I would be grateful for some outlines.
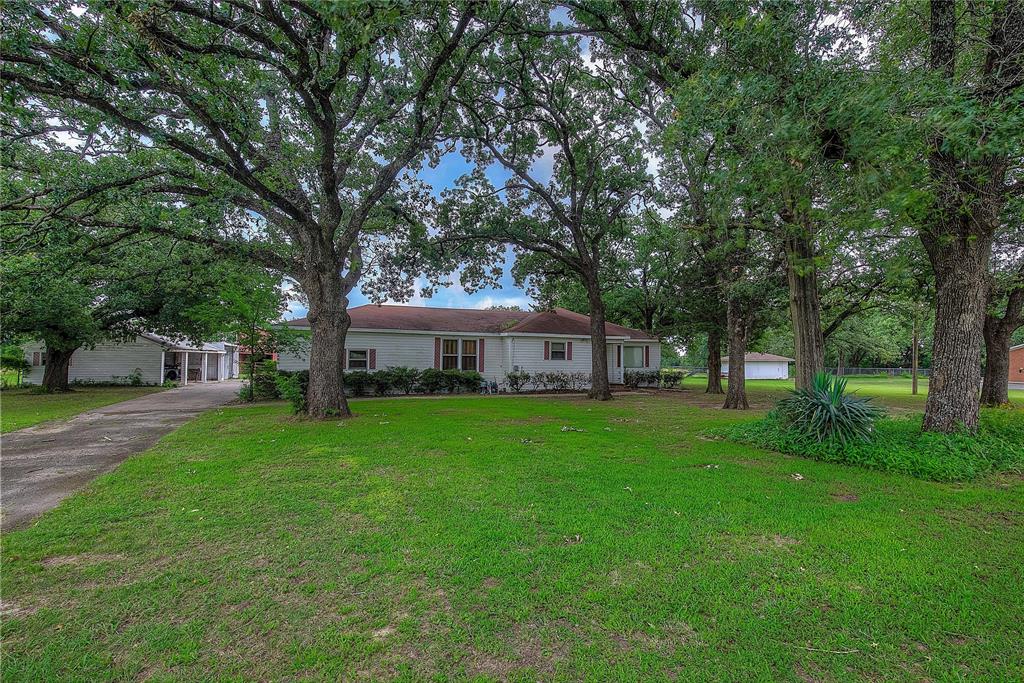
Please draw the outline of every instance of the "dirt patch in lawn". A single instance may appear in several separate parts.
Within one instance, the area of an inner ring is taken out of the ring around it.
[[[985,510],[975,506],[965,508],[937,510],[937,513],[944,519],[952,524],[964,525],[984,531],[992,531],[1007,527],[1013,527],[1024,524],[1024,512],[1012,510]]]
[[[557,666],[568,659],[571,651],[572,628],[568,622],[561,621],[546,627],[530,622],[515,625],[507,632],[498,637],[502,648],[507,654],[492,653],[472,648],[466,662],[467,673],[472,677],[482,676],[499,680],[508,680],[515,672],[528,670],[546,678],[553,675]]]
[[[858,495],[847,489],[843,488],[839,488],[830,492],[830,497],[834,502],[845,503],[850,503],[859,502],[860,499]]]
[[[534,417],[518,418],[510,418],[496,421],[495,424],[506,426],[523,426],[547,424],[554,422],[556,419],[545,416],[532,416]]]
[[[0,600],[0,617],[5,619],[18,618],[29,616],[35,613],[38,609],[37,607],[24,605],[8,600]]]
[[[52,556],[44,558],[41,562],[42,566],[47,568],[67,566],[89,565],[110,562],[117,562],[125,560],[125,556],[118,554],[86,553],[85,554],[75,555]]]
[[[721,408],[725,399],[725,394],[707,394],[700,390],[662,390],[650,389],[643,392],[660,398],[703,408]],[[750,408],[756,410],[767,410],[773,407],[779,396],[766,394],[757,391],[753,392],[748,390],[747,396]]]
[[[677,648],[700,643],[696,632],[688,623],[678,621],[666,624],[652,632],[642,631],[635,631],[628,633],[612,633],[610,637],[619,649],[625,652],[630,652],[637,650],[656,653],[662,655],[671,655]]]

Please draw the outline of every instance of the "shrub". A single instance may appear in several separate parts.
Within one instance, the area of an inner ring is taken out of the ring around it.
[[[127,377],[127,383],[131,386],[142,386],[143,384],[142,370],[139,368],[135,368]]]
[[[177,381],[167,379],[160,385],[164,388],[177,388],[179,385]]]
[[[477,371],[453,371],[457,373],[457,389],[464,392],[475,393],[479,392],[484,377]]]
[[[257,401],[278,399],[281,397],[277,386],[277,364],[273,361],[265,361],[256,365],[255,373],[241,390],[240,395],[243,400],[252,400]]]
[[[682,375],[678,372],[671,370],[661,370],[659,374],[660,384],[663,388],[672,389],[678,387],[682,379]]]
[[[351,392],[353,396],[364,396],[371,382],[371,375],[366,371],[360,370],[343,373],[343,380],[344,384]]]
[[[642,386],[648,387],[658,385],[660,379],[658,370],[645,370],[633,369],[624,371],[624,384],[632,389],[636,389]]]
[[[581,372],[575,372],[568,375],[569,384],[569,388],[573,391],[579,392],[588,389],[592,381],[591,373]]]
[[[881,408],[872,404],[869,399],[858,397],[845,393],[847,380],[824,373],[817,373],[810,388],[793,390],[790,397],[778,402],[776,409],[783,422],[788,428],[801,435],[813,438],[817,443],[835,439],[844,444],[855,440],[870,441],[875,422],[885,413]]]
[[[369,385],[377,395],[383,396],[388,394],[394,387],[394,380],[392,372],[388,369],[384,369],[369,373]]]
[[[532,383],[535,388],[540,391],[546,391],[551,385],[550,381],[551,379],[551,373],[539,372],[532,375]]]
[[[420,378],[420,371],[413,368],[403,367],[389,368],[391,375],[392,386],[395,390],[400,391],[408,395],[412,393],[416,388]]]
[[[308,369],[295,372],[279,372],[277,376],[276,381],[280,395],[291,403],[293,414],[306,413],[309,376]]]
[[[444,371],[438,369],[431,368],[421,371],[419,378],[419,386],[422,391],[429,394],[444,390],[448,387],[448,380]]]
[[[521,371],[507,373],[505,376],[505,382],[511,392],[519,393],[527,387],[530,383],[532,378],[529,372]]]
[[[844,443],[835,439],[821,442],[791,429],[774,410],[763,419],[745,422],[714,432],[734,441],[793,455],[899,473],[936,481],[966,481],[991,472],[1024,473],[1024,413],[1018,409],[982,409],[977,433],[942,434],[921,431],[922,416],[893,418],[883,417],[876,422],[871,442],[855,440]]]
[[[548,372],[546,376],[548,386],[553,390],[558,391],[566,391],[570,389],[571,385],[571,378],[569,373],[561,372]]]
[[[442,370],[444,382],[442,388],[449,393],[455,393],[460,389],[461,385],[460,370],[455,369]]]

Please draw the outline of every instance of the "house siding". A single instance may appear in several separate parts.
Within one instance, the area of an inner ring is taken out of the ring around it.
[[[484,378],[502,384],[507,373],[516,370],[530,373],[547,372],[591,372],[592,353],[590,340],[586,337],[542,336],[507,336],[480,334],[463,334],[351,331],[346,337],[345,349],[376,349],[376,366],[378,370],[394,367],[409,367],[422,370],[435,367],[435,338],[450,339],[484,339]],[[308,346],[295,351],[280,352],[278,362],[279,369],[289,371],[305,370],[309,367]],[[564,342],[573,343],[571,360],[544,360],[544,342]],[[661,355],[660,343],[654,340],[648,342],[626,344],[630,346],[650,346],[650,369],[660,369]],[[621,382],[621,367],[617,378],[614,370],[616,341],[608,345],[610,380]]]
[[[788,362],[784,361],[747,361],[745,365],[745,379],[788,379]],[[728,375],[729,362],[723,362],[721,367],[722,375]]]
[[[381,370],[394,367],[407,367],[421,369],[434,368],[435,337],[446,339],[485,339],[484,350],[484,377],[489,380],[499,381],[507,373],[501,337],[475,334],[443,334],[425,333],[421,334],[353,331],[346,335],[345,349],[376,349],[376,369]],[[289,371],[305,370],[309,368],[308,345],[298,350],[280,352],[278,362],[279,369]]]
[[[69,371],[69,381],[100,382],[125,382],[128,375],[138,370],[144,384],[156,384],[160,383],[161,361],[161,346],[142,337],[137,337],[133,342],[97,344],[93,349],[79,349],[73,354]],[[30,372],[22,379],[25,384],[42,384],[45,366],[33,366]],[[41,343],[34,343],[23,346],[26,359],[31,363],[35,352],[43,353],[46,347]]]

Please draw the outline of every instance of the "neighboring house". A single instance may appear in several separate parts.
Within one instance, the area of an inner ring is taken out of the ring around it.
[[[745,379],[787,379],[789,375],[788,363],[796,361],[794,359],[772,354],[758,353],[747,353],[745,357]],[[721,366],[722,376],[728,376],[729,366],[728,360],[724,360]]]
[[[1024,383],[1024,344],[1011,346],[1009,356],[1008,381],[1014,383]]]
[[[345,364],[347,370],[372,370],[397,367],[477,370],[487,379],[501,383],[508,372],[591,372],[590,317],[559,308],[540,312],[436,308],[370,304],[350,309],[351,327],[346,337]],[[608,370],[611,383],[622,383],[625,368],[660,368],[660,343],[658,339],[641,331],[606,322]],[[278,366],[281,370],[309,369],[306,350],[279,353]],[[288,322],[292,328],[309,330],[308,320],[303,318]]]
[[[130,342],[98,344],[94,347],[78,349],[72,356],[69,371],[69,382],[129,383],[136,375],[143,384],[162,384],[166,379],[183,383],[217,381],[238,377],[238,346],[223,342],[215,342],[198,345],[150,333],[143,333]],[[41,342],[23,346],[26,359],[33,368],[22,381],[28,384],[41,384],[46,360],[45,347]]]

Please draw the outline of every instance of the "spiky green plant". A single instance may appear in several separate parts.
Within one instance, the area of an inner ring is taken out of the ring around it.
[[[846,393],[846,379],[822,372],[815,376],[810,387],[793,390],[791,396],[780,401],[777,406],[777,411],[790,429],[820,442],[835,440],[845,444],[855,440],[870,441],[875,421],[885,413],[883,409],[871,403],[870,399],[857,397]]]

